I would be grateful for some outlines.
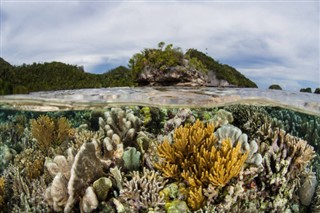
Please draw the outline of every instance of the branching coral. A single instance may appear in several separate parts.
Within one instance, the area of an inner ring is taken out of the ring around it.
[[[45,158],[39,150],[35,150],[31,148],[27,148],[29,149],[26,149],[15,157],[14,162],[15,166],[21,171],[22,175],[26,176],[27,178],[31,180],[31,179],[38,178],[43,173],[44,165]]]
[[[4,199],[4,188],[5,184],[4,180],[5,181],[3,177],[1,177],[0,180],[0,209],[4,209],[4,202],[5,204]]]
[[[174,133],[174,143],[170,144],[166,138],[163,143],[158,146],[158,153],[160,160],[155,165],[156,168],[163,172],[164,177],[187,181],[190,187],[192,192],[189,196],[197,195],[198,199],[188,199],[189,203],[188,204],[194,209],[196,209],[203,204],[202,193],[194,188],[206,187],[210,184],[219,187],[223,187],[234,177],[238,175],[248,155],[248,152],[243,153],[240,148],[242,144],[239,142],[232,143],[230,138],[223,138],[220,145],[214,134],[214,124],[209,124],[205,125],[198,120],[195,124],[177,128]]]
[[[137,171],[132,171],[132,178],[129,182],[127,179],[124,183],[124,187],[120,193],[120,198],[126,202],[130,207],[131,212],[138,212],[139,210],[164,206],[164,197],[159,195],[160,190],[163,188],[167,181],[161,176],[160,176],[158,172],[152,171],[144,168],[142,175]]]
[[[311,160],[316,156],[312,146],[308,145],[307,141],[294,137],[282,130],[277,128],[273,129],[268,124],[262,126],[257,135],[257,139],[260,143],[260,150],[264,157],[262,164],[264,169],[258,176],[258,182],[263,183],[263,185],[259,185],[259,192],[258,197],[264,197],[264,198],[268,204],[267,210],[271,210],[271,209],[283,212],[287,209],[289,209],[293,206],[299,204],[299,197],[297,193],[300,184],[299,180],[305,178],[305,173],[310,166]],[[313,183],[309,186],[314,187],[317,185]],[[301,202],[305,195],[305,192],[302,198],[300,193]],[[311,187],[309,191],[314,190]]]
[[[43,195],[45,190],[45,180],[41,177],[37,179],[30,180],[21,175],[19,169],[11,165],[4,171],[5,185],[5,196],[10,199],[7,200],[6,212],[50,212],[49,208],[45,203],[43,199]]]
[[[54,120],[49,117],[50,116],[45,115],[41,115],[38,119],[34,120],[36,119],[31,120],[31,128],[33,137],[37,140],[37,143],[39,148],[43,153],[48,154],[49,151],[51,146],[54,147],[60,146],[63,142],[67,140],[71,137],[73,137],[74,133],[73,129],[71,129],[70,125],[67,119],[63,117],[59,118],[58,120]]]

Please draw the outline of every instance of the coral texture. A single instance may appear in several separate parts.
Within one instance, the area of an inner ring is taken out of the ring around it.
[[[120,198],[129,206],[130,212],[139,212],[139,210],[158,207],[163,207],[165,203],[164,202],[164,197],[159,195],[160,190],[163,188],[167,181],[157,172],[152,170],[152,171],[144,168],[142,175],[137,171],[132,171],[132,178],[129,182],[128,180],[124,181],[124,185],[123,190],[120,191]]]

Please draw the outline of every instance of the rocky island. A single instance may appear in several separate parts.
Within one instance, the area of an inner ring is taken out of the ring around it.
[[[257,87],[256,84],[247,78],[234,68],[228,65],[221,64],[205,54],[195,49],[190,49],[185,53],[178,47],[174,48],[172,44],[165,46],[165,42],[160,42],[157,49],[145,49],[139,53],[136,54],[130,59],[129,64],[133,74],[133,78],[139,86],[143,86],[147,85],[154,86],[202,86],[225,87]]]

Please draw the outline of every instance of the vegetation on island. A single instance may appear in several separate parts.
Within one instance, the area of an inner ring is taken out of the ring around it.
[[[300,92],[312,93],[312,89],[309,87],[307,88],[302,88],[301,87]]]
[[[277,84],[273,84],[271,85],[270,85],[268,89],[281,90],[283,89]]]
[[[191,58],[195,58],[202,62],[206,67],[209,71],[210,70],[214,71],[218,79],[227,80],[230,84],[235,85],[238,87],[250,87],[257,88],[257,85],[242,74],[234,68],[228,65],[224,64],[222,64],[205,54],[195,49],[190,49],[185,53]]]
[[[65,64],[60,62],[40,63],[34,63],[30,65],[13,66],[1,58],[0,59],[0,95],[11,94],[21,94],[38,91],[58,90],[69,89],[92,88],[110,87],[119,86],[132,86],[132,81],[129,69],[125,67],[120,66],[103,74],[94,74],[85,72],[82,67]]]
[[[21,94],[38,91],[61,90],[71,89],[90,88],[115,87],[124,86],[135,86],[138,75],[144,70],[148,68],[161,71],[168,72],[172,71],[176,67],[183,70],[191,69],[197,70],[207,75],[209,71],[213,71],[216,75],[218,79],[222,79],[227,81],[232,85],[239,87],[258,87],[255,83],[249,80],[234,68],[228,65],[221,64],[205,54],[195,49],[189,49],[185,54],[180,47],[175,47],[171,44],[165,45],[165,42],[160,42],[157,48],[147,48],[140,52],[133,55],[129,62],[129,68],[120,66],[103,74],[94,74],[85,72],[82,66],[72,65],[59,62],[52,62],[24,64],[18,66],[12,65],[0,57],[0,95],[11,94]]]
[[[131,70],[133,79],[137,79],[138,75],[144,70],[149,68],[156,69],[162,71],[170,71],[170,68],[178,66],[185,66],[185,69],[189,68],[193,68],[207,74],[208,71],[205,65],[195,57],[191,58],[188,54],[184,54],[180,47],[173,47],[173,44],[164,45],[166,44],[163,42],[158,43],[158,48],[146,48],[139,53],[134,54],[132,58],[129,61],[129,67]]]

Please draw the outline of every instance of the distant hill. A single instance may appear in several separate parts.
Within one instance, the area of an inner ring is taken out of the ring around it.
[[[130,70],[122,66],[119,67],[103,74],[94,74],[85,72],[82,67],[77,67],[79,66],[65,64],[60,62],[40,63],[35,63],[28,65],[24,64],[20,66],[13,66],[0,57],[0,94],[16,94],[27,93],[37,91],[59,90],[68,89],[93,88],[120,86],[132,86],[131,75]]]
[[[205,65],[207,69],[213,71],[216,76],[217,80],[226,80],[230,84],[234,85],[238,87],[252,87],[257,88],[257,85],[252,81],[247,78],[242,74],[234,68],[230,66],[225,64],[221,64],[205,54],[195,49],[190,49],[185,53],[191,58],[196,58],[200,61]]]

